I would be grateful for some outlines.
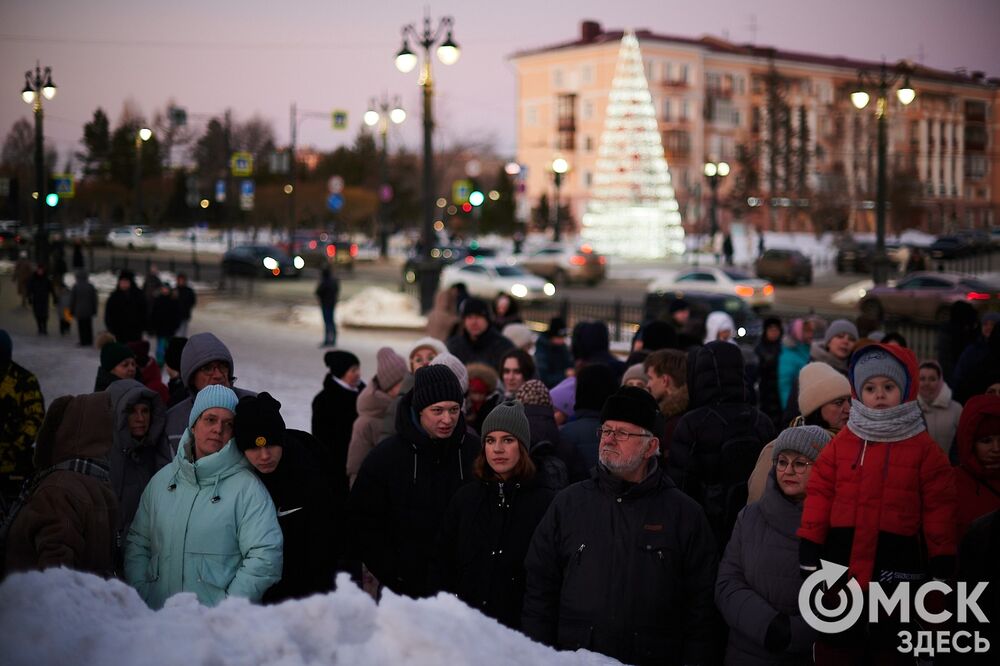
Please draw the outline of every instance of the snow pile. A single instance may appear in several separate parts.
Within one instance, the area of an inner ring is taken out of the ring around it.
[[[4,637],[4,663],[10,666],[36,666],[40,664],[94,664],[141,663],[149,666],[187,663],[220,666],[341,664],[610,664],[618,662],[590,652],[559,653],[497,623],[446,594],[431,599],[415,600],[387,593],[379,605],[341,574],[336,592],[270,607],[254,605],[234,597],[211,609],[200,606],[192,593],[172,597],[162,611],[150,611],[134,590],[123,583],[65,569],[11,575],[0,588],[0,631]]]
[[[426,327],[426,318],[420,314],[419,302],[413,297],[406,294],[379,287],[368,287],[350,299],[337,305],[336,316],[338,324],[346,326],[378,328],[411,329],[421,329]]]
[[[95,287],[99,294],[109,294],[117,288],[119,272],[103,271],[89,275],[89,280]],[[214,290],[214,285],[188,280],[188,286],[200,293]],[[175,287],[176,283],[176,274],[169,271],[159,271],[158,275],[162,281],[166,282]],[[75,273],[69,272],[63,276],[63,282],[66,287],[71,289],[76,283]],[[143,288],[145,277],[140,272],[134,275],[136,284],[139,288]]]

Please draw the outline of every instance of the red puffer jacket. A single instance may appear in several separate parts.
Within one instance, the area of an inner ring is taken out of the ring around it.
[[[957,437],[958,453],[960,464],[955,473],[958,493],[958,522],[959,536],[964,535],[970,524],[977,518],[1000,508],[1000,470],[985,470],[976,455],[974,448],[976,430],[986,417],[1000,417],[1000,396],[992,395],[977,395],[969,399],[963,409],[959,423]]]
[[[956,495],[953,471],[943,453],[926,432],[895,442],[865,441],[847,426],[825,447],[811,471],[799,534],[801,538],[800,559],[804,568],[818,565],[820,556],[848,566],[851,574],[866,588],[876,571],[897,580],[920,577],[928,572],[939,578],[951,575],[957,546],[955,523]],[[916,399],[918,370],[915,355],[905,348],[879,345],[902,362],[911,378],[904,390],[908,402]]]

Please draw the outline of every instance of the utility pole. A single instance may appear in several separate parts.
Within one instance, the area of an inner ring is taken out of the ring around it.
[[[225,201],[223,205],[224,219],[224,224],[228,231],[228,239],[227,244],[230,249],[233,245],[233,223],[231,211],[232,207],[232,186],[231,167],[230,163],[232,151],[231,140],[231,110],[227,108],[224,115],[224,164],[225,172],[224,176],[225,188]]]
[[[292,102],[290,112],[290,150],[288,167],[289,171],[289,183],[290,189],[288,192],[289,206],[289,210],[288,214],[289,218],[288,227],[290,236],[289,241],[289,250],[293,255],[296,250],[295,241],[296,229],[297,225],[296,220],[296,164],[297,120],[297,108],[296,103]]]

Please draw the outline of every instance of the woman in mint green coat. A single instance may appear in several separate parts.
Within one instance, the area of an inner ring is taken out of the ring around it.
[[[158,472],[147,485],[128,535],[125,559],[125,577],[152,609],[160,609],[169,597],[179,592],[194,592],[202,604],[213,606],[232,595],[259,601],[267,589],[281,578],[283,539],[272,500],[232,438],[236,396],[231,389],[213,384],[198,392],[188,423],[173,461]]]

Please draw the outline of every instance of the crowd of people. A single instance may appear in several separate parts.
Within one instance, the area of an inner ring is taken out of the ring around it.
[[[138,315],[143,294],[125,274],[109,301],[95,393],[57,398],[45,412],[37,381],[13,360],[11,338],[0,331],[0,475],[8,507],[5,528],[6,572],[60,565],[126,580],[153,609],[184,590],[211,606],[232,595],[268,604],[332,590],[336,572],[346,571],[376,598],[386,589],[416,598],[449,592],[497,621],[558,649],[590,649],[632,664],[832,664],[913,662],[897,650],[901,619],[863,620],[838,635],[820,634],[804,620],[798,600],[801,584],[824,560],[842,564],[862,587],[930,580],[997,581],[1000,523],[1000,314],[984,315],[965,345],[945,335],[938,359],[918,359],[898,335],[886,336],[863,321],[767,318],[756,348],[737,342],[733,320],[720,311],[697,323],[683,299],[673,303],[669,319],[641,325],[626,359],[611,352],[606,323],[553,319],[539,336],[526,326],[510,298],[489,303],[455,288],[440,292],[425,336],[404,352],[383,346],[366,374],[357,355],[338,346],[322,353],[327,374],[312,403],[311,433],[287,428],[268,386],[235,387],[235,360],[223,341],[210,332],[176,338],[177,330],[149,328]],[[980,601],[988,615],[1000,610],[994,590]],[[328,327],[322,346],[336,345],[336,330]]]

